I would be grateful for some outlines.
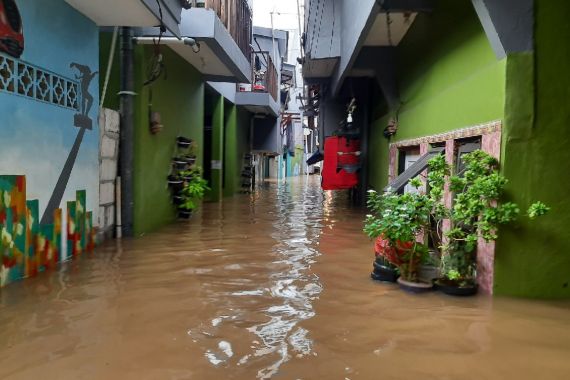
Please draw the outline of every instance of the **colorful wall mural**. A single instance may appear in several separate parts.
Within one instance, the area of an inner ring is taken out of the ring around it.
[[[92,220],[92,212],[85,212],[86,190],[77,191],[75,201],[67,202],[67,225],[68,255],[62,255],[62,209],[56,209],[52,216],[53,224],[39,224],[39,200],[26,200],[26,176],[18,176],[0,175],[0,287],[17,280],[34,276],[41,272],[55,267],[62,259],[75,257],[84,252],[91,252],[95,247],[95,231]]]
[[[91,248],[93,244],[93,216],[87,209],[98,209],[99,197],[99,137],[97,121],[98,101],[98,85],[99,55],[98,27],[91,21],[73,9],[62,0],[46,0],[39,3],[34,0],[2,0],[0,4],[0,151],[0,189],[3,199],[0,205],[0,226],[2,233],[0,248],[2,258],[1,277],[3,285],[19,278],[33,275],[59,262]],[[71,231],[71,238],[62,235],[62,231]],[[75,216],[69,219],[71,210]],[[73,210],[66,209],[71,203]]]

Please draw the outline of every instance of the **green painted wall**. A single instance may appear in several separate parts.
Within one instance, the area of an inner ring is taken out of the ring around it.
[[[212,161],[218,161],[222,162],[222,166],[218,169],[212,168],[212,173],[211,190],[209,196],[209,201],[218,201],[222,198],[223,184],[223,171],[224,135],[225,124],[224,111],[224,97],[217,94],[215,97],[212,118]]]
[[[504,156],[502,168],[504,174],[510,181],[509,188],[512,199],[524,206],[539,199],[553,208],[550,214],[532,223],[523,220],[516,226],[502,229],[497,245],[495,264],[495,294],[547,298],[569,298],[570,292],[570,202],[566,194],[570,186],[569,168],[570,156],[570,110],[568,106],[570,78],[563,63],[570,62],[570,25],[567,21],[567,16],[570,12],[570,3],[545,0],[536,0],[536,53],[510,55],[507,59],[507,99],[503,142]]]
[[[433,13],[419,15],[397,50],[398,83],[403,104],[399,112],[399,126],[397,135],[393,137],[392,142],[439,133],[503,118],[504,113],[505,93],[506,60],[497,61],[470,1],[464,0],[439,0]],[[368,168],[370,185],[377,189],[386,186],[388,175],[388,141],[383,137],[382,133],[390,117],[395,114],[395,110],[387,110],[383,102],[376,106],[371,127],[369,151],[370,156]]]
[[[135,90],[138,94],[135,99],[134,204],[134,230],[137,235],[152,231],[175,220],[177,215],[171,203],[171,198],[166,179],[169,173],[172,158],[176,153],[176,137],[182,135],[193,139],[197,144],[198,165],[202,165],[204,106],[204,83],[200,73],[178,55],[166,47],[162,48],[167,75],[162,77],[152,84],[152,110],[160,112],[164,129],[156,135],[151,134],[149,128],[149,87],[143,87],[152,53],[152,46],[135,46]],[[105,104],[107,108],[118,109],[119,101],[117,94],[119,90],[119,63],[117,50],[115,62]],[[104,33],[101,40],[101,61],[106,63],[111,39],[110,35]]]
[[[241,173],[244,161],[242,156],[250,151],[249,140],[250,142],[250,123],[251,115],[248,111],[244,110],[232,104],[226,106],[225,112],[226,114],[225,137],[225,158],[224,169],[225,183],[223,191],[223,196],[231,196],[238,192],[241,188]]]

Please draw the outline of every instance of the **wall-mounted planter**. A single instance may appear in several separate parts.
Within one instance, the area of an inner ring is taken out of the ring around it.
[[[178,217],[181,219],[189,219],[192,215],[192,210],[178,209]]]
[[[192,156],[185,156],[181,158],[181,159],[187,162],[187,164],[191,166],[195,164],[196,160],[196,157]]]
[[[173,167],[174,165],[175,170],[186,170],[189,164],[186,159],[179,157],[177,157],[172,160]]]
[[[175,205],[180,205],[184,203],[184,197],[183,197],[179,195],[174,195],[172,198],[174,206]]]
[[[177,137],[177,146],[180,148],[185,149],[189,148],[192,144],[193,140],[182,136],[178,136],[180,137]]]
[[[167,179],[167,182],[169,186],[172,190],[176,192],[180,191],[183,187],[184,185],[184,181],[179,177],[175,175],[169,175]]]

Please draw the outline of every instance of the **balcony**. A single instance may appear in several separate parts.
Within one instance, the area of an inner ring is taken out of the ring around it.
[[[280,107],[278,99],[278,87],[279,79],[278,72],[268,51],[258,51],[251,54],[252,69],[251,72],[251,84],[242,83],[237,85],[236,104],[243,106],[251,112],[257,114],[271,115],[275,117],[279,116]]]
[[[223,24],[227,29],[234,40],[244,55],[251,61],[252,12],[247,1],[248,0],[205,0],[205,7],[214,11]]]
[[[180,29],[181,41],[166,34],[160,42],[168,46],[198,70],[204,77],[204,81],[217,82],[231,82],[235,83],[250,82],[251,62],[252,16],[247,0],[205,0],[193,2],[192,8],[182,11]],[[137,40],[141,43],[154,43],[158,37],[158,30],[146,28],[137,31]]]

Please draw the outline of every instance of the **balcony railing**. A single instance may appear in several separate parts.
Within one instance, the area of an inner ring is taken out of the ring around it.
[[[252,65],[252,84],[238,84],[238,91],[243,92],[256,92],[269,93],[275,101],[277,101],[278,91],[278,74],[268,51],[259,51],[251,53]]]
[[[252,13],[247,0],[205,0],[205,7],[214,10],[219,18],[225,26],[245,56],[251,61],[252,24]]]

